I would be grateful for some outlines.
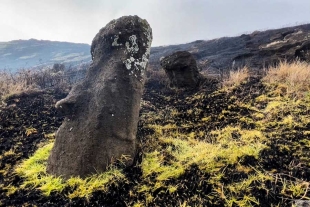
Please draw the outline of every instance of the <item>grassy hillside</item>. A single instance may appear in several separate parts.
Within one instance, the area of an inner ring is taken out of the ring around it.
[[[252,76],[248,68],[232,71],[225,81],[207,78],[199,89],[191,90],[169,88],[162,72],[150,72],[143,98],[138,133],[140,151],[136,158],[135,165],[128,168],[123,168],[122,159],[131,159],[125,156],[110,166],[107,172],[82,179],[75,177],[67,181],[47,175],[45,171],[47,157],[54,141],[54,132],[61,123],[62,117],[58,117],[53,106],[55,102],[66,95],[51,91],[41,91],[10,96],[6,100],[8,105],[0,110],[1,127],[0,132],[0,206],[157,206],[293,206],[296,200],[310,200],[309,186],[310,166],[310,64],[298,62],[289,64],[283,62],[278,67],[269,69],[263,77]]]

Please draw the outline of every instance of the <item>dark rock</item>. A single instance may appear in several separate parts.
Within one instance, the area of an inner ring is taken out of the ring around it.
[[[151,46],[152,36],[152,32],[150,27],[146,20],[143,20],[136,16],[126,16],[112,21],[99,31],[92,42],[91,51],[93,62],[87,72],[86,78],[79,84],[74,87],[66,98],[57,102],[56,107],[58,109],[66,115],[66,119],[56,133],[56,140],[50,156],[48,162],[47,172],[57,176],[62,176],[66,178],[73,176],[77,176],[84,177],[91,174],[105,171],[108,165],[125,155],[131,157],[125,161],[125,165],[131,165],[136,152],[136,135],[139,116],[140,102],[144,86],[145,71],[148,61]]]
[[[191,53],[190,53],[186,51],[179,51],[177,52],[172,54],[168,56],[161,59],[160,62],[161,65],[164,69],[169,79],[172,86],[181,87],[194,87],[198,86],[201,79],[201,76],[198,69],[196,61]]]

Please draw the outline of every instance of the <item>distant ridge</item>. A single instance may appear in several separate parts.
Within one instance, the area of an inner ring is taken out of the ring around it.
[[[224,70],[246,66],[259,69],[267,66],[276,64],[278,61],[286,59],[291,60],[298,58],[310,62],[310,24],[303,25],[263,31],[255,31],[250,34],[245,34],[234,37],[224,37],[211,40],[197,40],[193,42],[184,44],[152,47],[149,63],[150,68],[155,69],[160,69],[159,59],[174,52],[184,50],[191,52],[196,59],[199,66],[202,70],[206,70],[212,73],[222,73]],[[83,62],[91,62],[90,49],[90,45],[74,43],[31,39],[29,40],[16,40],[8,42],[0,42],[0,69],[8,69],[15,71],[21,68],[30,68],[40,66],[51,65],[55,63],[63,63],[69,65],[74,65]]]
[[[73,65],[77,64],[81,62],[87,62],[91,61],[90,50],[90,45],[86,44],[53,41],[43,40],[30,39],[28,40],[15,40],[7,42],[0,42],[0,69],[6,69],[14,72],[15,71],[22,68],[31,68],[40,66],[51,65],[55,63],[62,63],[68,65]]]

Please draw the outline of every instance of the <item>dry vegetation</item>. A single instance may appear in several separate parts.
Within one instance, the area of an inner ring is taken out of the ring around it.
[[[79,80],[84,77],[87,65],[83,64],[80,65],[75,68],[70,68],[70,67],[66,69],[64,65],[60,64],[54,64],[53,67],[48,67],[37,69],[22,70],[14,74],[9,72],[5,71],[0,72],[0,100],[3,100],[11,95],[20,93],[25,92],[30,92],[34,90],[44,90],[50,88],[64,90],[68,90],[71,86]]]
[[[233,70],[229,72],[228,77],[224,78],[223,82],[222,83],[223,87],[227,89],[228,88],[235,87],[241,84],[241,83],[246,81],[249,76],[249,69],[246,67],[236,70]]]
[[[27,77],[30,72],[29,73],[25,71],[14,75],[7,72],[1,72],[0,75],[0,99],[2,100],[8,96],[12,94],[21,93],[21,92],[29,90],[36,87],[28,82],[27,81],[28,77]]]
[[[275,68],[271,68],[267,70],[267,74],[264,78],[264,81],[268,83],[273,85],[277,85],[278,89],[282,91],[282,93],[286,94],[292,97],[301,98],[310,92],[310,63],[296,61],[292,63],[282,62]]]

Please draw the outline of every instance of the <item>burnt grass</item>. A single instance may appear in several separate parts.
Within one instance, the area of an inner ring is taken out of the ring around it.
[[[135,190],[138,182],[143,183],[142,172],[140,165],[143,153],[138,153],[135,165],[124,169],[127,181],[112,184],[107,192],[93,192],[89,199],[79,198],[69,199],[65,196],[70,189],[65,189],[62,193],[54,192],[48,197],[43,195],[38,189],[20,189],[8,196],[5,186],[21,186],[23,179],[14,173],[14,167],[19,163],[33,154],[40,144],[46,141],[46,135],[55,132],[60,125],[63,119],[56,111],[53,105],[67,94],[51,90],[26,93],[10,97],[7,101],[7,106],[3,106],[0,111],[0,206],[130,206],[140,200],[145,200],[145,195],[138,192],[128,193]],[[185,133],[200,130],[207,132],[227,126],[240,124],[242,128],[250,129],[255,127],[255,123],[240,121],[240,117],[250,116],[253,112],[250,108],[236,104],[237,102],[250,103],[259,96],[266,93],[266,88],[259,78],[250,78],[248,81],[228,92],[218,90],[218,82],[214,80],[208,80],[198,89],[191,89],[183,90],[171,89],[159,83],[150,81],[146,84],[143,100],[149,103],[149,107],[143,106],[141,110],[141,115],[154,111],[164,111],[171,107],[179,112],[172,121],[168,116],[164,119],[154,118],[152,122],[164,125],[171,123],[180,126],[186,122],[187,127],[179,129]],[[303,131],[310,131],[310,123],[294,130],[280,128],[277,134],[269,137],[268,148],[261,151],[259,160],[250,156],[246,156],[240,159],[241,164],[245,166],[259,166],[260,170],[272,171],[281,174],[283,179],[292,180],[300,179],[309,181],[310,175],[310,147],[300,143],[301,139],[309,138],[304,135]],[[170,193],[163,187],[152,192],[154,199],[148,206],[179,206],[186,201],[188,206],[225,206],[225,201],[219,197],[212,197],[208,196],[212,191],[214,186],[208,182],[210,175],[199,170],[196,165],[191,165],[180,177],[171,179],[165,183],[180,186],[175,192]],[[250,192],[260,202],[259,206],[269,206],[273,205],[292,206],[292,199],[286,198],[280,193],[282,186],[281,182],[266,181],[264,189],[260,187],[261,183],[252,183]],[[224,184],[229,184],[240,181],[248,176],[247,174],[236,170],[234,165],[229,165],[225,167],[224,176],[220,181]],[[147,127],[149,120],[140,119],[138,130],[138,137],[141,143],[148,142],[144,138],[155,132]],[[207,124],[200,121],[203,117],[211,117]],[[196,113],[188,113],[188,109],[193,109]],[[31,133],[26,133],[30,129],[36,129]],[[141,144],[141,151],[145,150],[143,144]],[[201,136],[196,139],[206,139]],[[192,199],[197,196],[201,199]],[[292,162],[296,164],[292,168]],[[310,196],[308,192],[305,197]],[[274,130],[271,126],[270,131]]]

